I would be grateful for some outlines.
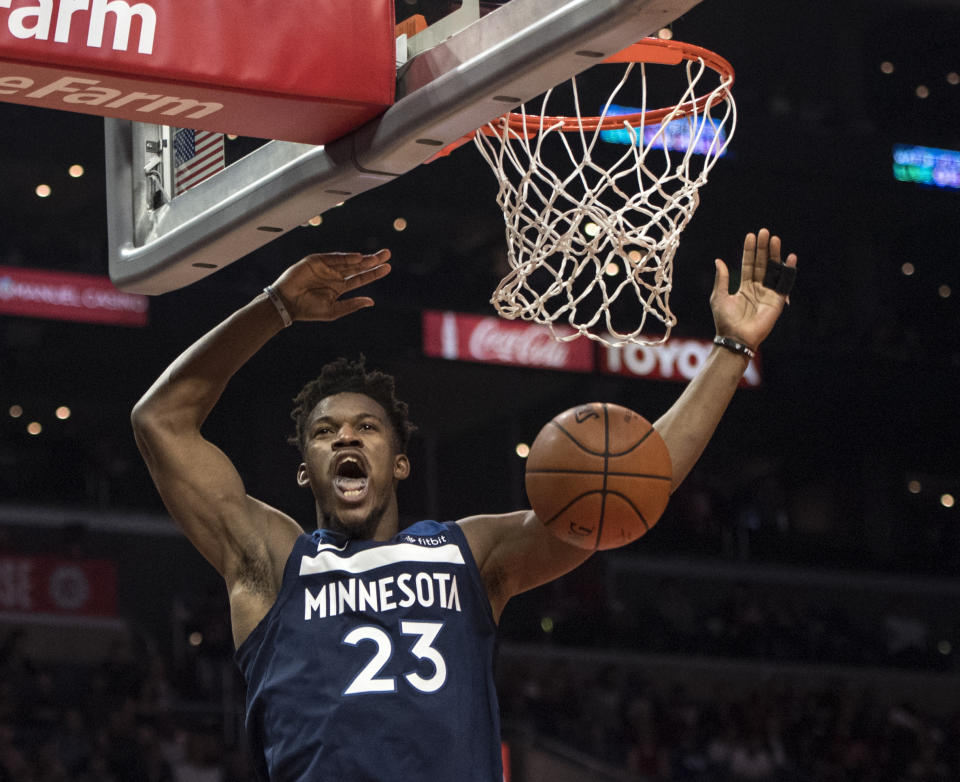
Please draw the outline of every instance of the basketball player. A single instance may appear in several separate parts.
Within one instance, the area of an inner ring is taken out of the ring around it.
[[[319,530],[308,536],[296,520],[248,495],[230,458],[201,435],[201,426],[235,372],[289,321],[332,321],[374,304],[368,297],[342,297],[388,274],[388,250],[371,255],[321,254],[308,256],[286,270],[269,289],[227,318],[177,358],[136,405],[132,417],[137,442],[167,508],[197,548],[225,578],[238,663],[248,683],[247,726],[261,776],[274,782],[419,782],[500,782],[502,775],[499,746],[499,718],[491,669],[496,623],[510,597],[562,575],[583,562],[589,553],[559,541],[527,509],[503,515],[481,515],[445,523],[422,521],[400,531],[396,488],[411,472],[405,448],[410,429],[405,406],[394,398],[392,378],[341,360],[330,366],[297,397],[297,441],[303,456],[295,480],[314,493]],[[792,278],[798,260],[794,254],[781,263],[781,241],[763,230],[745,237],[739,291],[728,294],[728,268],[718,259],[711,305],[720,342],[699,374],[655,426],[670,449],[674,487],[687,475],[709,440],[747,365],[749,355],[767,336],[783,309],[788,286],[765,287],[779,274]]]

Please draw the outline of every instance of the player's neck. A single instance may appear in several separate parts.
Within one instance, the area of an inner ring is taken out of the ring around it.
[[[384,541],[391,539],[399,530],[399,514],[395,495],[384,507],[375,509],[363,519],[342,519],[332,514],[326,514],[317,506],[317,528],[326,529],[344,535],[350,539]]]

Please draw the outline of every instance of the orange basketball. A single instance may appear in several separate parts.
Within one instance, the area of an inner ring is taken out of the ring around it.
[[[644,535],[659,519],[667,504],[671,491],[672,468],[668,450],[660,435],[646,419],[631,410],[610,403],[589,403],[563,412],[550,421],[539,433],[531,448],[526,465],[526,491],[532,507],[543,524],[565,542],[587,549],[609,549],[625,545]]]

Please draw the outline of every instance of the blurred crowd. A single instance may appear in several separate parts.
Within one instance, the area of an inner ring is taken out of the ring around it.
[[[35,663],[18,651],[18,632],[7,634],[0,651],[0,782],[251,782],[254,778],[241,743],[230,747],[224,739],[225,720],[230,720],[232,709],[223,710],[222,692],[206,691],[200,683],[202,668],[197,659],[190,663],[184,679],[172,673],[170,661],[142,640],[116,643],[107,659],[98,665]]]
[[[855,686],[839,677],[827,686],[783,678],[763,678],[749,693],[719,681],[709,693],[692,694],[682,682],[647,674],[628,662],[592,665],[588,657],[505,657],[498,664],[498,680],[506,738],[522,736],[562,743],[642,782],[956,782],[960,777],[960,708],[952,715],[935,715],[910,702],[885,703],[878,689]],[[226,714],[220,710],[224,693],[204,693],[198,677],[179,683],[164,658],[121,645],[111,659],[96,667],[33,665],[14,654],[5,655],[0,670],[0,782],[252,782],[254,778],[241,738],[226,739],[225,720],[234,719],[241,694],[236,692]],[[189,708],[190,699],[203,695],[212,708],[206,711]]]
[[[645,782],[952,782],[960,781],[960,710],[936,709],[922,696],[891,699],[893,676],[955,682],[960,668],[960,628],[956,621],[957,586],[949,579],[814,568],[804,565],[739,560],[736,546],[728,558],[676,559],[659,553],[657,540],[643,541],[631,548],[595,557],[566,577],[512,600],[502,618],[498,681],[506,734],[577,750],[627,778]],[[175,589],[169,563],[183,561],[187,544],[179,538],[84,537],[73,531],[71,556],[111,556],[121,564],[119,592],[131,596],[124,619],[129,629],[106,655],[84,661],[65,648],[39,658],[27,652],[16,624],[0,624],[0,782],[254,782],[242,730],[244,687],[235,667],[226,598],[219,579],[184,581]],[[693,685],[694,661],[705,661],[715,686]],[[29,540],[9,533],[4,548],[29,553]],[[723,675],[731,665],[756,675],[735,685]],[[652,659],[673,660],[672,673],[644,671]],[[138,611],[149,600],[159,609],[151,618]],[[792,670],[792,681],[775,678],[783,670]],[[830,684],[812,672],[829,669]],[[863,685],[862,671],[869,671],[872,688]]]
[[[552,737],[569,747],[628,770],[634,779],[650,782],[950,782],[960,779],[960,705],[953,716],[936,717],[909,703],[884,704],[876,690],[853,687],[839,679],[827,687],[783,680],[761,681],[751,693],[737,695],[719,683],[714,693],[694,697],[682,684],[659,681],[624,665],[591,666],[582,661],[557,659],[550,663],[518,661],[501,665],[500,678],[504,724],[513,735],[531,734]]]
[[[719,569],[715,575],[672,573],[645,573],[655,562],[634,563],[625,557],[612,562],[590,561],[577,571],[523,599],[504,614],[500,632],[512,640],[578,647],[599,647],[660,654],[684,654],[783,662],[887,667],[900,669],[947,672],[960,669],[960,627],[956,620],[957,590],[942,579],[943,592],[909,580],[890,580],[883,585],[849,576],[842,585],[825,586],[813,571],[795,570],[790,575],[796,582],[736,579],[729,569]]]
[[[525,655],[504,654],[497,667],[506,734],[562,742],[640,781],[659,782],[955,782],[960,778],[960,707],[954,716],[927,712],[921,705],[882,699],[882,675],[872,689],[844,679],[843,672],[872,664],[874,671],[901,669],[942,674],[954,656],[937,652],[929,617],[919,618],[906,601],[890,602],[874,635],[860,635],[856,601],[845,612],[816,599],[818,593],[795,590],[789,609],[778,603],[777,590],[758,584],[717,582],[708,597],[697,578],[646,579],[645,589],[599,565],[587,566],[577,577],[539,591],[506,615],[502,635]],[[233,663],[224,595],[213,591],[175,605],[171,623],[179,640],[171,650],[161,651],[154,638],[130,635],[97,664],[38,664],[21,653],[16,631],[0,637],[0,782],[253,782],[242,733],[243,688]],[[795,665],[835,663],[830,685],[774,679],[758,672],[755,686],[745,688],[723,680],[723,660],[749,667],[752,661],[785,661]],[[684,655],[717,661],[712,690],[692,693],[681,664],[673,677],[638,670],[638,651],[682,661]],[[620,662],[598,665],[617,646],[625,647]],[[552,627],[538,618],[543,611],[556,617]],[[585,646],[604,647],[594,657]]]

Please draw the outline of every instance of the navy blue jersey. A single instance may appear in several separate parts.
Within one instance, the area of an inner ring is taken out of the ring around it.
[[[387,542],[352,540],[325,530],[301,536],[294,545],[275,604],[237,651],[237,660],[247,682],[247,730],[261,776],[274,782],[449,782],[502,782],[499,716],[492,670],[495,626],[489,602],[466,538],[456,524],[425,521],[412,525]]]

